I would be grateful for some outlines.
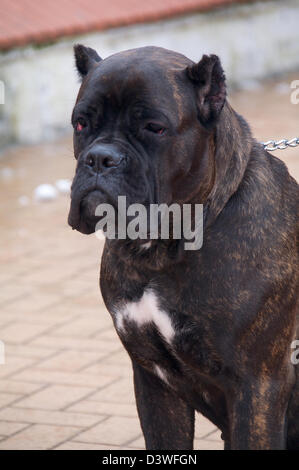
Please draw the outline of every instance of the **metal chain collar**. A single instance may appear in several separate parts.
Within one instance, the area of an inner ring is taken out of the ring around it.
[[[272,151],[285,149],[289,147],[295,147],[299,145],[299,137],[296,137],[289,140],[285,139],[282,139],[278,141],[270,140],[266,142],[261,142],[265,150]]]

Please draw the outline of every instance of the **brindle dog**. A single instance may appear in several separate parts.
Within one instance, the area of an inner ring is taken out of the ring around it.
[[[85,234],[95,232],[95,207],[105,201],[117,207],[117,196],[125,194],[128,203],[204,204],[204,228],[202,249],[195,251],[183,250],[183,240],[106,240],[102,261],[100,283],[104,301],[113,318],[117,332],[132,361],[137,405],[147,449],[192,449],[194,433],[194,414],[197,410],[221,429],[226,449],[299,449],[299,367],[291,362],[291,342],[299,337],[298,318],[299,189],[284,163],[263,149],[262,145],[255,141],[245,120],[233,110],[226,99],[225,77],[217,55],[205,56],[197,64],[180,54],[160,48],[148,47],[122,52],[101,60],[94,50],[77,44],[75,48],[76,65],[83,80],[73,112],[74,146],[77,168],[72,188],[69,224]]]

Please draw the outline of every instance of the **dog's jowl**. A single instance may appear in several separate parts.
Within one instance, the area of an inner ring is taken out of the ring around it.
[[[100,220],[95,211],[100,204],[109,204],[117,210],[118,196],[126,196],[126,205],[141,204],[149,210],[152,204],[203,205],[203,246],[196,250],[186,250],[184,235],[179,239],[172,236],[151,238],[149,233],[138,239],[106,238],[101,267],[100,283],[104,301],[112,317],[118,334],[132,361],[137,407],[147,449],[192,449],[194,433],[194,412],[199,411],[221,430],[226,449],[299,449],[299,367],[291,361],[291,343],[299,337],[296,320],[298,316],[299,190],[284,164],[255,141],[245,120],[232,109],[226,98],[225,78],[218,56],[204,56],[197,64],[178,53],[155,47],[147,47],[121,52],[102,60],[94,50],[77,44],[75,48],[76,63],[82,82],[72,117],[74,129],[74,150],[78,165],[72,187],[69,224],[86,235],[92,233]]]

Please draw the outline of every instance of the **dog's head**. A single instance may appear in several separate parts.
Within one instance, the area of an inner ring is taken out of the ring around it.
[[[69,225],[83,233],[93,233],[98,219],[95,215],[95,208],[102,203],[109,203],[117,207],[118,196],[126,196],[127,204],[140,203],[148,207],[150,203],[162,204],[197,202],[204,203],[212,187],[214,178],[213,151],[213,130],[225,102],[225,78],[217,56],[204,56],[197,65],[181,54],[157,47],[147,47],[121,52],[102,60],[94,50],[78,44],[75,48],[76,67],[83,80],[72,115],[72,122],[74,129],[74,151],[77,162],[76,174],[72,185],[71,206],[69,217]]]

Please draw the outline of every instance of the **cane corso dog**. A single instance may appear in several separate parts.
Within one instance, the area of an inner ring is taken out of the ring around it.
[[[293,348],[298,335],[299,187],[282,161],[266,151],[252,136],[247,122],[233,110],[226,98],[225,75],[217,55],[204,56],[197,64],[180,54],[159,47],[143,47],[118,53],[102,60],[93,49],[76,44],[75,59],[82,83],[72,115],[74,131],[74,150],[77,166],[72,186],[69,225],[85,234],[93,233],[100,218],[95,215],[96,206],[106,202],[117,209],[118,196],[126,196],[127,204],[180,204],[203,204],[203,246],[197,250],[184,250],[184,238],[130,239],[106,238],[101,267],[100,284],[104,301],[111,315],[117,332],[132,361],[137,407],[147,449],[186,450],[193,447],[195,410],[200,412],[221,430],[225,449],[299,449],[299,370]]]

